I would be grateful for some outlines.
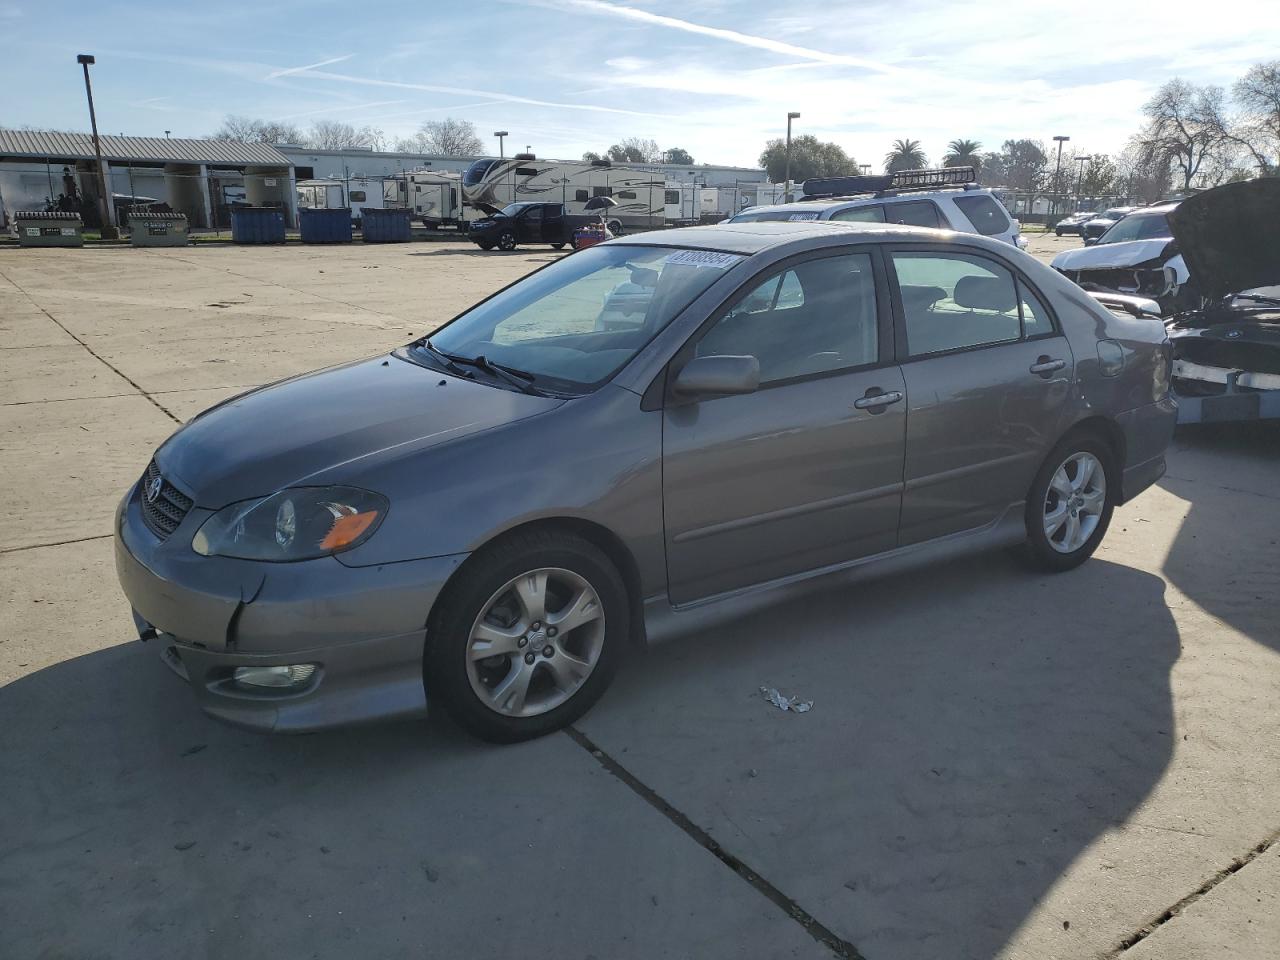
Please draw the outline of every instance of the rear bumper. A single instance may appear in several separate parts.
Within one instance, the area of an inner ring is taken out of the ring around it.
[[[191,533],[204,518],[189,516],[168,540],[158,540],[142,523],[135,490],[123,501],[117,519],[115,558],[119,579],[143,637],[158,633],[157,643],[170,666],[182,668],[202,709],[213,717],[257,730],[302,732],[363,721],[425,713],[422,662],[427,617],[445,583],[467,555],[456,555],[367,567],[347,567],[331,557],[283,565],[198,556],[190,548]],[[298,689],[244,688],[232,682],[236,667],[305,664],[317,665],[309,683]]]
[[[1128,502],[1159,480],[1166,471],[1165,453],[1171,441],[1178,418],[1178,407],[1172,396],[1167,396],[1161,400],[1127,412],[1116,419],[1125,436],[1126,462],[1122,473],[1120,503]]]

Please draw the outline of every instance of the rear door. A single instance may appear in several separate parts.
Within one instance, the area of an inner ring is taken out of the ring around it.
[[[565,224],[563,208],[561,205],[546,205],[543,209],[543,217],[541,238],[544,243],[560,243],[565,241]]]
[[[694,403],[667,400],[664,411],[663,454],[664,511],[670,597],[676,605],[887,550],[895,546],[901,494],[906,401],[902,375],[894,360],[882,262],[872,247],[854,247],[794,258],[759,275],[705,325],[671,364],[674,373],[693,355],[754,355],[761,364],[761,386],[752,394],[703,398]]]
[[[1060,434],[1073,375],[1073,354],[1043,299],[1010,264],[982,253],[912,244],[888,250],[895,309],[898,353],[906,385],[908,412],[900,542],[904,545],[992,523],[1025,498],[1036,470]]]

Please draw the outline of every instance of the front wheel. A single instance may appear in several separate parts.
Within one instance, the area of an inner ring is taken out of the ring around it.
[[[534,738],[567,726],[586,712],[608,686],[627,643],[630,616],[625,584],[608,557],[591,543],[571,534],[547,531],[513,535],[477,553],[447,589],[430,621],[423,673],[430,702],[439,702],[460,725],[483,740],[506,743]]]
[[[1072,569],[1089,558],[1103,539],[1112,515],[1118,478],[1111,449],[1090,436],[1077,435],[1063,440],[1048,457],[1034,480],[1026,506],[1026,522],[1030,556],[1036,566],[1054,572]]]
[[[557,242],[551,244],[552,249],[557,250],[561,250],[567,245],[563,242]]]
[[[515,234],[511,231],[504,231],[498,238],[497,244],[500,249],[504,251],[511,251],[515,249],[517,244],[517,240]]]
[[[1060,238],[1064,235],[1062,230],[1055,230],[1055,235]]]
[[[485,251],[489,251],[493,249],[494,245],[491,241],[478,241],[477,245],[480,249]]]

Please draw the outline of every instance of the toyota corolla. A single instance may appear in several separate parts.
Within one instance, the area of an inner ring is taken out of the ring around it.
[[[869,224],[750,223],[639,234],[563,258],[493,295],[425,337],[387,354],[279,382],[227,400],[184,425],[157,450],[117,511],[116,567],[142,637],[153,641],[208,714],[259,730],[300,731],[444,708],[474,734],[496,741],[525,740],[571,723],[600,697],[630,647],[819,577],[848,579],[991,547],[1019,544],[1040,568],[1065,572],[1089,558],[1105,534],[1112,510],[1161,477],[1175,418],[1168,341],[1158,320],[1109,312],[1064,278],[1010,245],[967,234]]]

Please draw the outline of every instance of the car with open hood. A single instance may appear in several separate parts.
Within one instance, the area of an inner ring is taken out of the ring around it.
[[[193,418],[160,446],[122,499],[115,522],[116,569],[138,627],[209,715],[259,730],[305,731],[371,719],[422,715],[431,701],[480,737],[513,742],[571,724],[599,698],[632,645],[698,629],[821,578],[833,583],[1015,544],[1041,569],[1063,573],[1086,561],[1103,539],[1113,511],[1161,477],[1176,412],[1168,392],[1169,344],[1159,319],[1111,313],[1068,280],[1010,244],[973,234],[866,223],[764,222],[675,229],[612,240],[551,262],[400,349],[245,392]]]
[[[1187,302],[1188,268],[1173,237],[1169,217],[1179,202],[1168,202],[1136,210],[1117,220],[1091,246],[1060,252],[1051,262],[1052,267],[1087,290],[1122,294],[1155,300],[1167,314]]]
[[[1268,178],[1223,185],[1185,200],[1169,217],[1172,233],[1192,277],[1197,296],[1195,307],[1179,311],[1169,319],[1168,330],[1173,346],[1173,385],[1179,399],[1179,422],[1209,422],[1280,417],[1280,179]]]

